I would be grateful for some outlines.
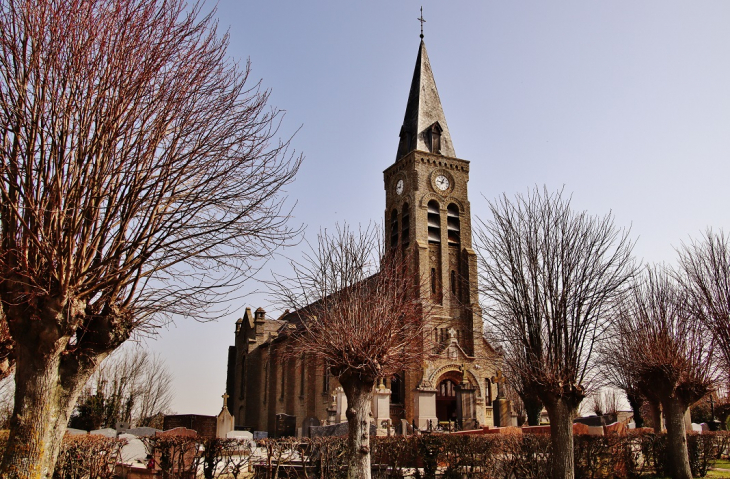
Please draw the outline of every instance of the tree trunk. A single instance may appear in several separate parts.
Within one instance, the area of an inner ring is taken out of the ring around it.
[[[673,396],[663,402],[665,412],[667,432],[667,449],[670,469],[669,470],[670,474],[673,479],[692,479],[691,468],[689,462],[685,424],[685,415],[687,408],[682,401]]]
[[[644,426],[644,422],[643,417],[641,413],[641,408],[644,402],[643,398],[640,395],[626,392],[627,399],[632,409],[633,413],[633,417],[636,428],[641,428]]]
[[[340,381],[348,401],[348,407],[346,413],[348,424],[348,447],[349,451],[348,470],[348,479],[371,479],[370,440],[369,436],[370,428],[372,391],[375,381],[364,380],[355,374],[340,377]]]
[[[11,479],[50,479],[53,475],[55,463],[58,456],[71,412],[93,368],[82,368],[67,356],[62,357],[60,353],[42,354],[35,348],[31,351],[19,344],[16,348],[16,385],[14,410],[10,422],[10,431],[6,449],[0,467],[0,477]]]
[[[574,474],[573,421],[575,414],[575,407],[571,406],[564,397],[559,397],[551,404],[545,404],[549,414],[552,448],[552,475],[553,479],[574,479]]]
[[[538,399],[534,399],[528,398],[523,400],[524,405],[527,416],[528,426],[540,426],[541,413],[543,408],[543,403]]]
[[[654,432],[658,434],[662,432],[662,417],[660,403],[657,401],[649,400],[650,408],[652,415],[652,423],[654,430]]]

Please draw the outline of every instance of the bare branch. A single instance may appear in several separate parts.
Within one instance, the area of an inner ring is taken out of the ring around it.
[[[595,345],[604,334],[608,317],[635,271],[628,232],[615,229],[611,215],[593,217],[584,212],[574,212],[562,192],[552,193],[536,188],[525,197],[518,195],[513,202],[505,196],[490,204],[493,220],[480,222],[475,235],[481,270],[481,293],[485,301],[484,310],[486,321],[503,350],[506,369],[513,375],[511,379],[524,398],[538,397],[550,414],[553,443],[555,448],[554,477],[573,477],[572,419],[586,393],[586,380],[589,376]]]
[[[8,358],[17,360],[16,418],[0,475],[11,469],[32,475],[34,466],[51,470],[70,409],[95,366],[134,333],[149,334],[176,314],[204,319],[218,314],[222,296],[234,290],[279,247],[293,240],[299,232],[289,227],[284,191],[298,170],[302,158],[289,152],[289,141],[276,140],[283,112],[268,106],[269,92],[249,81],[250,64],[239,65],[226,57],[227,37],[218,38],[213,13],[202,15],[202,4],[173,0],[10,0],[0,5],[0,302],[14,347]],[[59,394],[49,394],[48,384],[37,381],[51,381]],[[33,429],[39,424],[48,429],[41,433]]]

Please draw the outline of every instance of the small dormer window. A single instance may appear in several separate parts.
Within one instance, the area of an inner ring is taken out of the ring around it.
[[[435,122],[430,128],[430,134],[431,152],[437,154],[441,154],[441,135],[442,131],[443,131],[438,122]]]

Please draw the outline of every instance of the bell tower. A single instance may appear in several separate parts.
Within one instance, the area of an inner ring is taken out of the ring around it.
[[[480,320],[474,321],[474,311],[478,308],[476,274],[476,261],[471,242],[471,217],[467,191],[469,176],[469,162],[457,158],[443,111],[424,43],[421,39],[395,162],[384,173],[384,184],[386,192],[386,238],[391,248],[400,248],[414,256],[416,273],[428,280],[421,292],[422,297],[436,304],[436,319],[427,327],[434,353],[437,354],[450,343],[451,335],[455,337],[462,349],[469,355],[473,355],[475,337],[481,338],[482,328]]]
[[[422,370],[405,374],[402,380],[405,398],[403,405],[405,416],[413,419],[420,428],[456,423],[465,428],[493,424],[492,389],[489,377],[497,368],[497,355],[484,338],[478,299],[477,266],[476,256],[472,248],[471,213],[468,195],[469,161],[457,158],[434,79],[425,44],[421,39],[400,136],[395,162],[384,171],[386,240],[390,248],[399,249],[412,258],[414,272],[421,280],[420,297],[434,306],[432,315],[424,326],[426,357]]]

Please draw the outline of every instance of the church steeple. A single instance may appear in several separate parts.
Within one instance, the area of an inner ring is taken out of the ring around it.
[[[421,40],[403,123],[400,133],[400,140],[396,160],[400,159],[413,150],[435,153],[449,157],[456,157],[443,111],[426,50],[425,43]]]

